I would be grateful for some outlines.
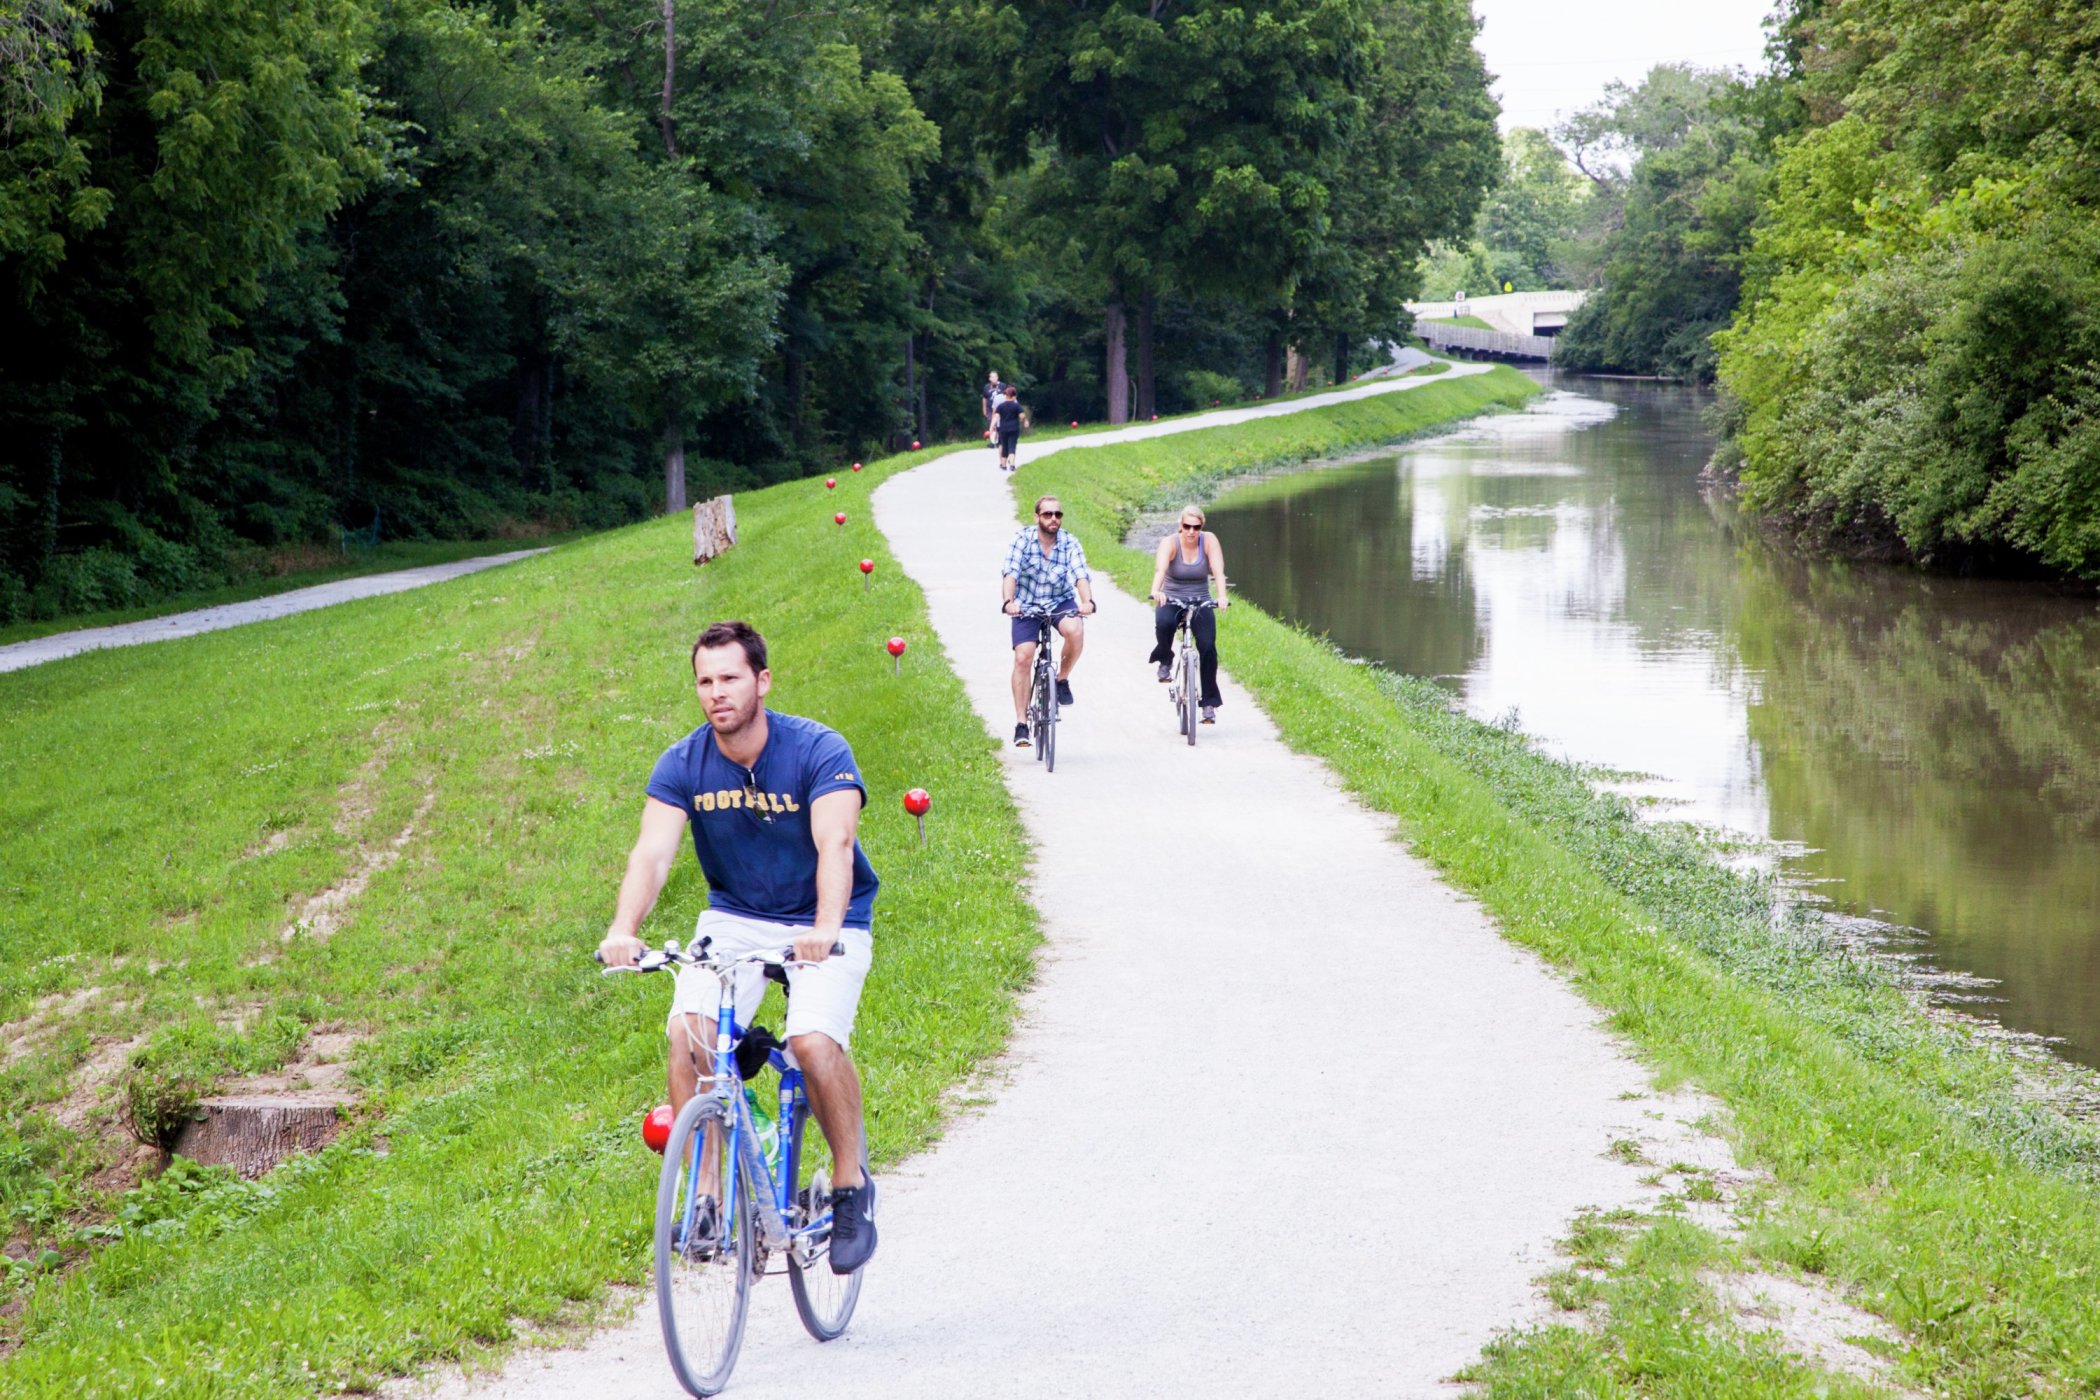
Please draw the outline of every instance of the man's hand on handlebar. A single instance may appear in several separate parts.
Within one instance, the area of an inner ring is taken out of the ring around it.
[[[640,939],[632,935],[608,933],[602,941],[597,950],[598,961],[608,967],[630,967],[635,966],[646,947]]]
[[[799,961],[809,963],[819,963],[832,956],[837,937],[836,932],[817,932],[813,931],[795,939],[792,948],[795,958]]]

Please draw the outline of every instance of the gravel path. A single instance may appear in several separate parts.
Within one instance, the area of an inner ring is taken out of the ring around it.
[[[1011,1051],[938,1147],[883,1177],[881,1246],[848,1337],[821,1348],[802,1335],[782,1279],[759,1287],[732,1397],[1438,1395],[1498,1329],[1539,1314],[1534,1284],[1577,1211],[1650,1200],[1608,1144],[1640,1132],[1646,1075],[1601,1031],[1594,1011],[1394,841],[1392,824],[1341,793],[1321,764],[1288,751],[1265,716],[1228,677],[1219,725],[1184,746],[1148,664],[1150,609],[1096,576],[1100,601],[1051,774],[1011,747],[1006,774],[1037,852],[1034,892],[1048,939]],[[874,495],[875,515],[903,567],[925,590],[940,639],[992,734],[1010,736],[1006,621],[996,610],[998,569],[1015,523],[1009,483],[987,451],[972,449],[893,478]],[[527,1353],[479,1382],[443,1381],[445,1395],[675,1396],[648,1296],[629,1322],[568,1351]],[[1128,430],[1128,437],[1203,425],[1187,421]],[[1229,669],[1233,629],[1228,615],[1220,636]]]
[[[18,670],[88,651],[173,639],[296,614],[353,600],[400,592],[451,579],[546,552],[542,547],[335,581],[252,600],[167,615],[138,622],[58,633],[0,647],[0,672]]]

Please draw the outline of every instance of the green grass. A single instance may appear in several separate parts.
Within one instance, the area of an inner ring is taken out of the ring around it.
[[[151,619],[179,612],[254,599],[337,580],[561,543],[577,536],[572,532],[525,538],[496,540],[386,542],[344,557],[322,549],[300,557],[298,566],[262,573],[216,588],[172,596],[147,605],[0,625],[0,646],[63,632]]]
[[[690,564],[688,521],[676,517],[580,540],[542,557],[445,585],[156,646],[96,653],[0,677],[0,1017],[28,1048],[0,1067],[0,1196],[12,1256],[0,1394],[260,1396],[363,1388],[440,1358],[478,1354],[534,1324],[586,1313],[611,1282],[643,1279],[655,1160],[638,1141],[637,1115],[660,1099],[668,978],[600,980],[587,958],[604,928],[655,755],[701,721],[686,662],[691,637],[709,619],[746,616],[772,641],[776,708],[823,718],[853,742],[872,789],[862,837],[885,884],[877,906],[878,956],[856,1035],[878,1162],[921,1148],[941,1131],[943,1094],[1003,1044],[1038,934],[1022,888],[1027,855],[986,734],[870,518],[867,493],[886,476],[945,447],[842,474],[836,493],[809,479],[738,496],[741,546],[702,570]],[[353,1066],[363,1097],[338,1143],[253,1185],[189,1171],[113,1195],[117,1104],[139,1092],[165,1109],[228,1075],[281,1065],[318,1031],[362,1033]],[[414,826],[395,863],[374,876],[332,938],[279,937],[307,900]],[[60,1124],[68,1081],[99,1053],[123,1068],[84,1132]],[[704,899],[696,863],[682,858],[646,934],[683,937]],[[926,849],[898,801],[915,784],[935,794]],[[912,642],[899,680],[881,643],[893,633]],[[854,563],[864,555],[879,563],[867,597]]]
[[[1423,318],[1421,324],[1432,324],[1449,327],[1471,328],[1491,331],[1501,329],[1481,318],[1467,313],[1459,316]]]
[[[2100,1134],[2022,1096],[2019,1063],[1986,1041],[1929,1021],[1876,969],[1831,944],[1808,916],[1777,917],[1771,890],[1723,868],[1697,830],[1638,821],[1632,803],[1593,791],[1583,772],[1539,754],[1519,735],[1463,717],[1437,686],[1352,663],[1324,642],[1241,603],[1220,635],[1226,668],[1253,692],[1292,746],[1323,759],[1363,802],[1396,817],[1402,835],[1453,884],[1477,897],[1509,936],[1559,965],[1667,1081],[1688,1080],[1720,1099],[1737,1154],[1772,1175],[1740,1249],[1748,1264],[1821,1276],[1906,1331],[1902,1375],[1955,1396],[2092,1395],[2100,1386]],[[1591,1327],[1547,1327],[1503,1339],[1475,1374],[1490,1396],[1805,1394],[1795,1380],[1759,1381],[1770,1358],[1715,1339],[1710,1309],[1666,1301],[1695,1286],[1657,1260],[1721,1245],[1686,1241],[1681,1221],[1639,1223],[1600,1290],[1605,1320]],[[1018,499],[1055,492],[1098,563],[1135,591],[1148,580],[1149,557],[1112,545],[1141,510],[1205,495],[1249,471],[1350,449],[1418,428],[1409,414],[1451,408],[1430,395],[1481,394],[1522,376],[1503,370],[1365,403],[1153,442],[1103,447],[1025,465],[1014,484]]]

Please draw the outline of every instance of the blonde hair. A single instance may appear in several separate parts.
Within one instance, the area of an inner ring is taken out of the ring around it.
[[[1192,503],[1183,507],[1177,517],[1177,524],[1193,513],[1197,518],[1198,527],[1207,527],[1207,516],[1203,509],[1198,505]]]

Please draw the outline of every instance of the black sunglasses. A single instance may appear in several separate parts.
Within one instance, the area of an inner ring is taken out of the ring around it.
[[[1060,510],[1055,511],[1043,511],[1038,513],[1041,518],[1062,518],[1065,513]]]
[[[755,771],[747,774],[747,779],[744,787],[745,807],[747,811],[755,810],[764,824],[773,824],[774,817],[764,796],[756,787]]]
[[[1192,524],[1184,523],[1179,525],[1179,529],[1184,530],[1199,530],[1203,527],[1198,524]]]

